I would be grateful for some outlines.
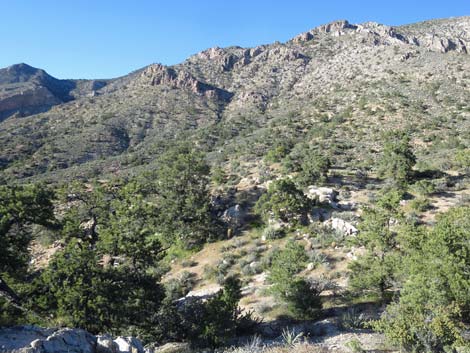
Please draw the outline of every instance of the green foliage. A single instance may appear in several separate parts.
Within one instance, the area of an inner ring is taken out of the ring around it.
[[[296,179],[301,186],[306,186],[318,183],[323,183],[326,179],[331,163],[328,157],[323,154],[315,147],[305,143],[300,143],[295,146],[291,152],[283,161],[283,166],[286,173],[298,172]]]
[[[413,174],[413,167],[416,162],[416,158],[410,146],[410,138],[406,133],[398,131],[394,131],[385,134],[383,137],[384,141],[383,151],[378,168],[378,174],[386,179],[391,181],[397,186],[402,187],[408,183],[411,179]]]
[[[210,169],[202,153],[193,151],[189,146],[185,145],[169,151],[160,157],[158,161],[158,168],[151,176],[156,179],[151,186],[155,195],[155,201],[158,211],[158,229],[164,243],[169,244],[179,242],[188,247],[194,246],[217,236],[217,229],[210,215],[210,203],[208,190]]]
[[[161,259],[162,247],[157,232],[158,227],[156,223],[156,208],[154,204],[147,202],[143,196],[138,191],[138,184],[133,183],[129,183],[118,192],[115,199],[110,202],[110,207],[113,211],[109,216],[106,225],[100,232],[102,251],[113,256],[124,256],[132,268],[141,271],[151,268],[156,267]]]
[[[285,236],[285,231],[284,229],[271,226],[269,226],[264,229],[263,228],[262,237],[267,240],[272,240],[282,238]]]
[[[149,191],[140,182],[132,181],[119,187],[106,185],[94,184],[88,187],[78,184],[70,186],[68,190],[63,190],[64,201],[72,202],[72,207],[67,209],[62,219],[62,232],[67,242],[67,246],[56,254],[34,284],[34,289],[31,295],[33,303],[43,314],[53,318],[56,323],[83,328],[95,333],[105,331],[120,334],[133,334],[145,339],[153,336],[155,317],[149,313],[158,311],[163,297],[163,291],[159,283],[160,263],[162,256],[162,249],[157,232],[155,216],[156,207],[145,199],[144,194]]]
[[[32,238],[31,225],[36,224],[46,226],[52,226],[54,221],[54,217],[52,200],[54,196],[52,191],[38,185],[26,185],[24,186],[0,186],[0,274],[7,271],[11,274],[18,273],[18,270],[24,270],[29,258],[28,246]]]
[[[155,325],[149,312],[158,310],[163,293],[160,286],[158,277],[135,269],[126,265],[118,266],[104,265],[102,257],[89,243],[77,239],[71,241],[64,250],[55,255],[45,271],[41,275],[35,284],[36,288],[34,293],[36,300],[43,312],[48,313],[59,323],[73,327],[80,327],[94,333],[109,332],[135,334],[146,339]]]
[[[313,184],[321,184],[326,181],[329,169],[331,167],[331,163],[329,159],[316,150],[311,150],[309,154],[305,156],[301,164],[300,169],[296,177],[297,182],[302,186],[306,187]]]
[[[263,217],[266,221],[272,217],[282,220],[284,222],[301,222],[312,206],[312,201],[306,197],[302,191],[298,189],[292,181],[288,179],[283,179],[272,182],[269,186],[267,192],[260,197],[255,206],[255,211]]]
[[[403,264],[400,296],[398,301],[389,305],[381,319],[374,324],[375,329],[383,332],[391,342],[409,351],[424,352],[439,352],[462,345],[463,341],[461,334],[462,322],[467,322],[469,318],[470,300],[470,275],[467,270],[470,263],[470,233],[469,206],[452,209],[439,218],[434,228],[425,230],[425,236],[419,236],[420,241],[410,241],[413,237],[405,235],[399,239],[409,240],[401,246],[406,249],[407,255]]]
[[[470,148],[465,148],[467,149],[458,150],[455,155],[454,160],[455,165],[460,168],[469,173],[470,169]]]
[[[320,295],[321,293],[321,289],[315,281],[311,281],[301,278],[293,280],[289,285],[289,287],[285,293],[285,297],[284,299],[287,303],[290,310],[296,318],[305,319],[311,319],[316,317],[320,308],[321,310],[322,304]]]
[[[345,346],[351,350],[352,352],[353,353],[360,353],[365,352],[364,347],[363,349],[361,342],[357,339],[355,338],[351,340],[347,342],[346,342]]]
[[[112,320],[107,308],[111,303],[107,302],[102,271],[98,263],[99,259],[96,253],[84,243],[78,240],[72,240],[66,248],[55,256],[41,276],[40,280],[36,284],[39,292],[37,302],[47,311],[54,314],[55,319],[62,324],[74,327],[80,327],[96,333],[103,329],[110,329]]]
[[[362,217],[362,221],[359,227],[359,232],[356,242],[366,248],[366,254],[350,264],[350,286],[355,290],[360,292],[367,290],[375,291],[384,299],[387,290],[393,288],[396,280],[397,267],[400,262],[400,254],[398,250],[397,236],[396,232],[393,228],[392,223],[400,216],[397,210],[398,204],[400,197],[397,192],[393,190],[385,194],[379,199],[375,208],[365,208]]]
[[[415,182],[412,187],[418,194],[423,196],[427,196],[435,192],[436,188],[434,184],[430,181],[426,180],[420,180],[416,182]]]
[[[366,327],[367,321],[364,314],[363,313],[359,313],[356,309],[352,308],[344,312],[340,317],[340,323],[341,327],[342,327],[349,330],[352,329],[361,329]]]
[[[289,148],[286,146],[281,145],[269,150],[264,159],[267,162],[272,163],[276,163],[281,162],[281,161],[289,152]]]
[[[410,208],[414,210],[419,212],[423,212],[427,210],[431,205],[430,201],[427,198],[421,197],[414,199],[410,202]]]
[[[178,307],[173,300],[166,300],[157,315],[158,319],[157,331],[160,333],[156,336],[163,340],[174,339],[184,339],[190,341],[193,346],[200,347],[218,347],[226,344],[229,339],[233,338],[239,329],[252,325],[252,318],[250,313],[243,314],[238,307],[238,303],[241,297],[241,284],[237,277],[228,277],[225,281],[223,289],[213,297],[206,301],[196,300],[188,300]]]
[[[227,178],[227,176],[223,168],[217,167],[216,167],[211,170],[211,180],[217,185],[223,185],[225,182]]]
[[[321,306],[320,294],[320,290],[316,283],[296,276],[299,272],[305,268],[308,258],[303,246],[290,240],[282,250],[277,250],[273,255],[270,266],[268,280],[272,283],[271,292],[279,299],[287,303],[290,310],[296,317],[305,318],[313,318]]]
[[[302,338],[304,338],[304,333],[302,332],[297,333],[294,329],[284,328],[282,331],[281,335],[284,345],[289,348],[294,348],[297,344],[301,343]]]
[[[400,299],[399,303],[390,304],[381,319],[373,323],[372,327],[379,332],[383,332],[390,342],[399,346],[407,351],[414,352],[441,352],[448,351],[450,347],[462,345],[463,341],[460,333],[462,328],[459,322],[459,311],[454,307],[434,307],[431,305],[421,305],[417,308],[409,304],[402,303]],[[405,302],[407,298],[406,293],[402,297]]]
[[[308,258],[303,247],[299,244],[292,241],[289,241],[282,250],[277,250],[273,255],[268,278],[271,283],[273,283],[273,290],[282,296],[289,290],[291,282],[294,280],[296,274],[305,268]]]

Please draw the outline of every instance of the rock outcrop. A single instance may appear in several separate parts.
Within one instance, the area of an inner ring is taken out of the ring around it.
[[[326,35],[339,37],[345,35],[357,35],[363,37],[363,43],[368,43],[372,45],[399,45],[404,44],[423,48],[432,51],[444,53],[451,51],[468,54],[470,50],[470,20],[466,18],[455,19],[453,24],[438,27],[435,23],[429,22],[429,27],[424,26],[420,26],[418,30],[416,26],[393,27],[373,22],[368,22],[356,25],[351,24],[345,20],[335,21],[318,27],[294,37],[291,41],[298,44],[304,43]]]
[[[0,353],[102,353],[145,353],[154,351],[146,351],[140,341],[134,337],[118,337],[115,339],[109,335],[101,335],[96,337],[84,330],[67,328],[59,329],[41,328],[33,326],[20,326],[0,329]]]
[[[170,87],[188,90],[194,93],[208,96],[210,98],[217,98],[227,102],[231,99],[232,95],[231,93],[200,81],[187,71],[181,70],[178,71],[170,67],[159,64],[154,64],[149,66],[142,72],[139,83],[148,84],[153,86],[160,85],[165,85]]]
[[[96,353],[96,337],[85,331],[80,329],[44,329],[32,326],[17,327],[0,329],[0,352],[19,353],[61,353],[65,352],[74,353]]]

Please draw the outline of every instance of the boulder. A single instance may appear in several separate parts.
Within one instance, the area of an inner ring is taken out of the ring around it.
[[[236,229],[242,225],[244,217],[244,213],[240,205],[238,204],[237,204],[225,210],[222,216],[222,220],[228,224],[230,226]]]
[[[190,346],[186,343],[168,343],[164,345],[159,347],[151,348],[147,348],[145,349],[145,353],[187,353],[191,352]]]
[[[55,332],[45,340],[42,341],[42,352],[47,353],[59,353],[64,352],[75,353],[95,353],[96,342],[96,338],[86,331],[79,329],[61,329]]]
[[[357,235],[358,231],[358,229],[351,223],[339,218],[331,218],[328,222],[331,228],[347,236],[353,236]]]
[[[317,200],[321,203],[336,204],[334,203],[338,200],[337,199],[338,192],[331,188],[323,187],[309,186],[308,189],[306,196],[311,199]]]
[[[117,353],[144,353],[144,349],[142,344],[141,341],[134,337],[124,337],[120,336],[114,340],[114,342],[117,346]]]
[[[99,353],[115,353],[119,352],[118,347],[118,346],[114,341],[112,336],[108,334],[103,335],[97,336],[97,341],[96,352]]]
[[[86,331],[79,329],[45,329],[32,326],[22,326],[20,327],[14,327],[0,330],[0,352],[21,353],[61,353],[65,352],[74,353],[96,353],[96,338]]]

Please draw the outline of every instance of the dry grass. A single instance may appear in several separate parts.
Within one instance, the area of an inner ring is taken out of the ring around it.
[[[327,353],[332,352],[332,350],[324,346],[316,344],[306,343],[302,343],[294,345],[288,345],[269,347],[265,347],[247,346],[233,349],[225,352],[236,353]],[[333,352],[338,353],[344,352],[337,349]],[[348,350],[344,350],[345,353]]]

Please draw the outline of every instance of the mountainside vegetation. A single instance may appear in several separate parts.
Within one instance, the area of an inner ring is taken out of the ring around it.
[[[269,344],[282,342],[286,350],[321,349],[311,344],[338,338],[332,345],[352,352],[398,350],[413,352],[463,352],[470,348],[470,74],[470,17],[460,17],[394,27],[373,23],[355,25],[339,20],[301,34],[291,40],[250,48],[210,48],[173,67],[153,64],[120,78],[105,80],[59,80],[23,63],[0,71],[0,326],[27,325],[82,328],[92,333],[135,336],[147,344],[160,345],[169,342],[188,342],[192,350],[244,344],[253,337]],[[240,351],[264,351],[253,339],[253,346]],[[370,337],[380,340],[380,347],[370,342]]]

